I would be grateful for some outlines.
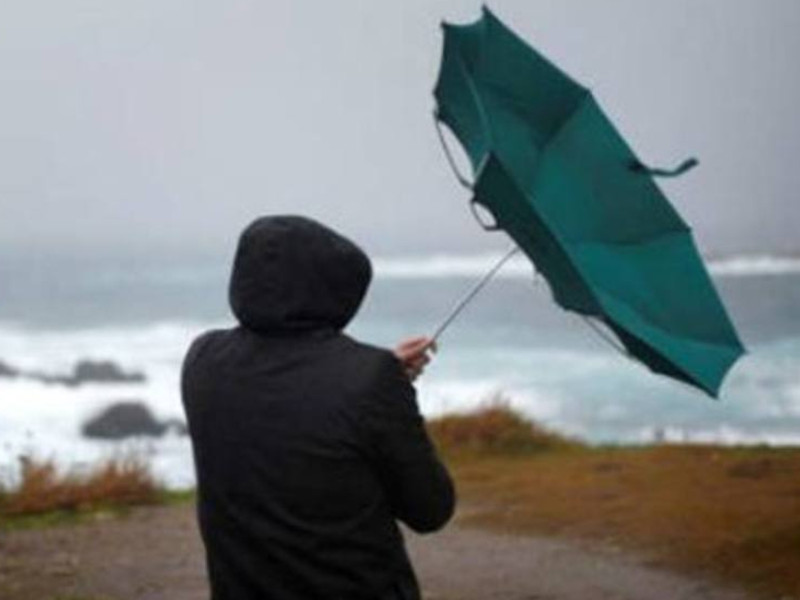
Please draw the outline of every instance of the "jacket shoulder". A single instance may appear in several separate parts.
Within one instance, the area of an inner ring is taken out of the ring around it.
[[[229,334],[229,330],[219,329],[214,329],[203,332],[193,339],[188,348],[183,361],[183,368],[184,370],[200,359],[205,352],[216,342]]]
[[[403,369],[399,360],[390,349],[362,342],[343,334],[340,341],[347,349],[354,367],[368,378],[379,378],[391,375],[403,374]]]
[[[362,410],[368,414],[390,418],[408,416],[419,419],[419,410],[416,399],[416,390],[409,379],[401,362],[391,350],[347,338],[346,342],[355,350],[350,353],[353,367],[360,375],[358,379],[363,387],[359,403]]]

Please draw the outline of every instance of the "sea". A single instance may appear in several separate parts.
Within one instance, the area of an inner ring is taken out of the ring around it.
[[[596,444],[640,444],[653,442],[800,445],[800,257],[766,256],[727,256],[708,261],[710,273],[749,352],[730,371],[717,401],[690,387],[654,374],[614,349],[581,319],[553,303],[548,285],[523,258],[508,263],[442,335],[437,355],[417,383],[419,406],[426,417],[504,402],[550,429]],[[174,489],[193,485],[194,477],[189,440],[174,430],[159,438],[134,438],[119,442],[82,437],[81,426],[113,403],[124,401],[144,402],[158,419],[183,419],[179,389],[179,368],[190,340],[206,329],[233,326],[226,296],[229,265],[223,260],[123,260],[25,256],[0,263],[0,362],[19,370],[68,375],[78,360],[111,360],[125,370],[145,373],[143,383],[91,383],[73,387],[26,378],[0,377],[0,481],[12,481],[19,473],[20,455],[53,460],[65,470],[84,470],[99,460],[133,454],[149,460],[158,479]],[[389,256],[374,259],[375,278],[361,311],[348,328],[347,334],[374,344],[392,346],[405,337],[433,332],[455,303],[501,256],[492,252],[473,255]]]

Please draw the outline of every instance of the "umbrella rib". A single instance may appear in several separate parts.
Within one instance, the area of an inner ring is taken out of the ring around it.
[[[436,109],[433,112],[433,118],[439,140],[445,154],[448,163],[454,175],[459,183],[466,189],[471,190],[473,189],[473,185],[461,172],[457,165],[444,136],[439,118]]]
[[[639,246],[660,240],[674,235],[691,234],[691,229],[677,228],[673,229],[668,229],[657,232],[648,237],[642,237],[630,240],[586,240],[570,241],[567,243],[573,246],[592,245],[598,245],[619,246],[623,247],[630,246]]]
[[[595,333],[610,346],[619,353],[630,360],[634,360],[626,347],[617,339],[610,335],[597,324],[591,316],[583,314],[577,313]]]

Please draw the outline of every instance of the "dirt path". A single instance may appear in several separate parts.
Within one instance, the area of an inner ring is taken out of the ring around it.
[[[137,510],[127,518],[100,519],[86,524],[37,530],[0,533],[0,597],[4,600],[207,600],[202,551],[191,507],[186,505]],[[611,550],[589,550],[573,543],[536,538],[494,535],[453,525],[441,534],[423,537],[408,535],[409,548],[428,600],[747,600],[743,593],[713,587],[706,583],[656,569],[642,561]]]

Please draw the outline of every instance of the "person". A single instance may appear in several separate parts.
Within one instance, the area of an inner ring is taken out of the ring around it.
[[[196,468],[198,491],[198,517],[213,600],[419,600],[420,590],[397,521],[420,533],[432,532],[444,526],[454,513],[455,497],[452,480],[427,436],[411,380],[423,370],[433,348],[428,338],[413,338],[392,351],[356,341],[342,331],[360,307],[371,279],[371,261],[353,242],[316,221],[301,216],[271,216],[257,219],[243,231],[237,246],[229,288],[229,302],[239,324],[235,328],[205,332],[192,343],[184,360],[181,387]]]

